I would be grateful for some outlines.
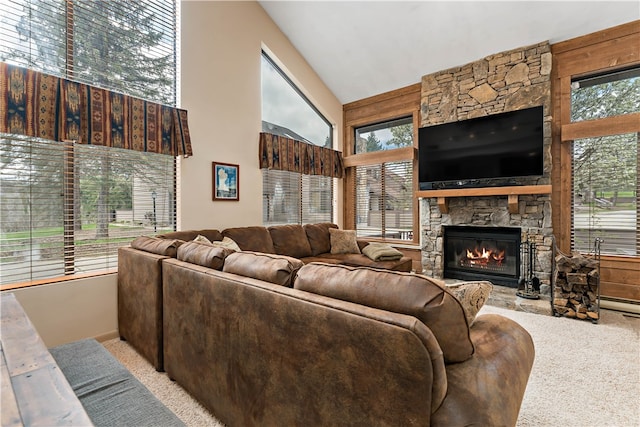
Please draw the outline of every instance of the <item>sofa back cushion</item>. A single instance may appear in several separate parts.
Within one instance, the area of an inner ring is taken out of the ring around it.
[[[258,226],[250,226],[246,227],[229,228],[222,231],[222,235],[231,239],[236,242],[239,247],[244,251],[253,251],[273,254],[275,251],[271,237],[266,227]]]
[[[273,244],[276,255],[277,254],[285,255],[297,258],[302,258],[310,256],[312,255],[311,248],[304,229],[302,225],[296,224],[290,224],[286,225],[282,225],[272,226],[268,228]]]
[[[157,236],[164,239],[179,239],[185,241],[192,241],[200,235],[206,237],[210,241],[221,241],[223,237],[219,230],[215,229],[205,229],[201,230],[193,230],[177,231],[164,234]]]
[[[168,256],[176,259],[178,247],[185,242],[181,240],[177,239],[162,239],[157,237],[139,236],[132,241],[131,246],[132,248],[160,255]]]
[[[218,270],[222,270],[224,263],[226,257],[234,251],[226,248],[211,245],[206,243],[192,242],[186,242],[179,247],[177,253],[177,259],[187,262]]]
[[[329,228],[338,229],[337,224],[327,223],[318,223],[316,224],[307,224],[303,226],[311,249],[311,256],[316,256],[320,254],[329,253],[331,249]]]
[[[288,256],[245,251],[233,253],[227,256],[222,271],[265,281],[283,286],[292,287],[295,276],[298,271],[303,265],[302,261]]]
[[[444,288],[425,276],[399,272],[386,271],[369,268],[316,263],[310,263],[301,268],[294,283],[294,288],[315,293],[380,309],[414,316],[428,327],[434,334],[441,348],[446,362],[461,362],[471,357],[474,351],[464,310],[458,300]]]

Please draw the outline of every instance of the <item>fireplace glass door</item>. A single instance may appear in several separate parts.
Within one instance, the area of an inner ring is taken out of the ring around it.
[[[443,247],[444,251],[444,277],[468,280],[488,280],[496,284],[517,287],[520,269],[520,238],[521,232],[519,228],[497,227],[447,226],[444,229]]]

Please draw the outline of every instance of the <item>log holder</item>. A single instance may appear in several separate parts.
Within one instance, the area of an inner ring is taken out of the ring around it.
[[[596,268],[597,272],[596,279],[596,283],[594,284],[596,297],[596,307],[597,319],[589,319],[592,323],[597,324],[600,318],[600,306],[601,300],[600,289],[601,285],[600,281],[601,271],[601,246],[604,241],[601,237],[594,238],[593,251],[584,255],[593,259],[596,261]],[[552,258],[552,272],[551,276],[552,280],[551,286],[552,290],[551,306],[553,315],[560,318],[561,314],[556,309],[554,305],[554,301],[556,290],[556,250],[555,237],[552,246],[553,251]],[[589,289],[594,289],[589,285],[588,285]]]

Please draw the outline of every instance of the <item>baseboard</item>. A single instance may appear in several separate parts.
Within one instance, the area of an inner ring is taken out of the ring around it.
[[[640,304],[621,301],[619,300],[601,299],[600,304],[601,308],[640,315]]]
[[[117,329],[113,331],[93,337],[95,338],[94,339],[101,343],[119,337],[119,333]]]

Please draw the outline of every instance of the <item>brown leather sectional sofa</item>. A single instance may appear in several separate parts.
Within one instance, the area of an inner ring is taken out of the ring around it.
[[[408,257],[403,257],[398,260],[388,261],[375,261],[360,253],[343,253],[335,254],[331,253],[330,235],[329,229],[338,229],[337,225],[330,223],[319,223],[300,225],[296,224],[272,226],[268,227],[256,226],[229,228],[221,231],[215,230],[194,230],[174,232],[158,236],[167,239],[177,239],[189,242],[201,234],[212,241],[221,241],[225,236],[235,241],[242,250],[284,255],[300,259],[303,263],[318,262],[356,266],[363,266],[409,272],[412,268],[412,260]],[[359,249],[362,250],[369,242],[362,240],[358,240]]]
[[[519,324],[498,315],[480,315],[470,326],[460,303],[439,282],[410,273],[328,263],[304,263],[298,259],[278,254],[252,251],[234,252],[198,243],[166,239],[137,243],[138,248],[121,248],[119,271],[119,309],[120,333],[147,358],[156,357],[169,375],[228,426],[305,425],[424,425],[455,426],[469,425],[504,426],[515,425],[534,357],[534,347],[530,336]],[[160,333],[163,345],[149,352],[142,341],[145,329],[149,335]],[[149,328],[141,323],[159,321],[147,314],[160,309],[160,324]]]
[[[182,243],[192,241],[199,236],[204,236],[210,241],[222,241],[224,237],[232,238],[242,250],[290,256],[299,259],[305,263],[320,262],[358,266],[364,266],[401,271],[411,271],[412,261],[408,256],[394,261],[374,261],[362,254],[332,254],[329,228],[338,229],[337,225],[329,223],[299,225],[281,225],[269,227],[255,226],[229,228],[222,231],[215,229],[193,230],[178,231],[161,235],[156,238],[141,237],[133,242],[131,247],[120,248],[118,259],[118,319],[120,336],[128,341],[159,371],[163,371],[162,284],[162,263],[164,259],[176,257],[177,249]],[[362,250],[368,243],[364,241],[357,241],[358,245]]]

